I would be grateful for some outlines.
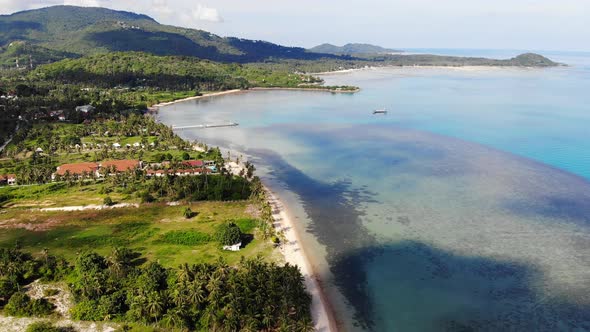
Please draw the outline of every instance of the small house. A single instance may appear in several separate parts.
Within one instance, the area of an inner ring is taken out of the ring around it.
[[[7,184],[11,186],[16,185],[17,183],[16,175],[14,174],[11,174],[7,175]]]
[[[113,148],[117,149],[121,148],[121,144],[117,143],[114,143],[112,144]]]
[[[231,245],[225,246],[223,246],[223,250],[232,251],[239,251],[241,247],[242,243],[240,241],[239,243]]]
[[[35,151],[37,153],[43,153],[44,152],[42,148],[38,147]]]
[[[138,148],[142,145],[138,142],[135,142],[133,145],[133,147]]]

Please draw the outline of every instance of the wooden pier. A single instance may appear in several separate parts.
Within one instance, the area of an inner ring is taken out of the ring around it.
[[[180,126],[172,126],[173,131],[174,130],[193,129],[205,129],[209,128],[230,127],[234,127],[239,125],[240,124],[233,122],[229,122],[231,123],[219,124],[202,124],[198,125]]]

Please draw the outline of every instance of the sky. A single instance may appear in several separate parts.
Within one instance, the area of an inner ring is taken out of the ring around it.
[[[590,51],[590,0],[361,0],[299,0],[295,1],[277,0],[0,0],[0,14],[8,14],[16,11],[62,4],[84,6],[97,6],[130,11],[149,15],[161,23],[205,30],[223,36],[232,36],[269,41],[291,46],[311,47],[326,42],[341,45],[350,42],[364,42],[392,48],[451,48]]]

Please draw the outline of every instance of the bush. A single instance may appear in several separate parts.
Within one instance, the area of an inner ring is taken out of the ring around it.
[[[90,300],[85,300],[77,303],[70,311],[72,319],[76,320],[91,321],[103,321],[106,314],[97,310],[98,304],[97,302]]]
[[[190,155],[186,152],[183,152],[182,157],[183,160],[188,160],[190,159]]]
[[[56,327],[49,322],[34,322],[27,327],[26,332],[62,332],[60,331],[62,330],[57,327]]]
[[[138,193],[138,195],[141,201],[141,203],[150,203],[155,201],[155,199],[150,193],[146,191],[141,191],[143,192]]]
[[[189,219],[193,217],[194,215],[193,211],[189,208],[188,207],[184,209],[183,214],[186,219]]]
[[[1,280],[0,278],[0,305],[4,303],[10,299],[12,295],[19,291],[19,286],[15,279],[2,278]]]
[[[76,330],[75,328],[71,326],[65,327],[58,327],[53,325],[49,322],[43,321],[39,322],[35,322],[29,325],[26,331],[27,332],[75,332]]]
[[[29,316],[46,316],[52,313],[54,308],[53,304],[52,304],[45,299],[36,299],[32,300],[28,295],[22,292],[18,292],[13,294],[5,307],[6,313],[12,316],[20,317]]]
[[[106,206],[110,206],[114,205],[114,203],[111,197],[109,196],[108,196],[104,198],[103,203]]]
[[[239,227],[233,222],[229,222],[222,225],[217,229],[216,236],[217,241],[222,245],[233,245],[239,243],[241,240],[242,234]]]

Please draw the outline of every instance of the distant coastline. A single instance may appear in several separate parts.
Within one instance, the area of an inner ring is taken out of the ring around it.
[[[326,71],[309,73],[309,75],[320,75],[339,74],[343,74],[361,71],[383,69],[439,69],[461,70],[470,71],[493,70],[536,70],[550,68],[556,68],[554,67],[519,66],[509,66],[487,65],[385,65],[381,66],[377,65],[373,65],[360,68],[339,69],[332,71]],[[567,64],[561,64],[558,66],[567,66]]]

